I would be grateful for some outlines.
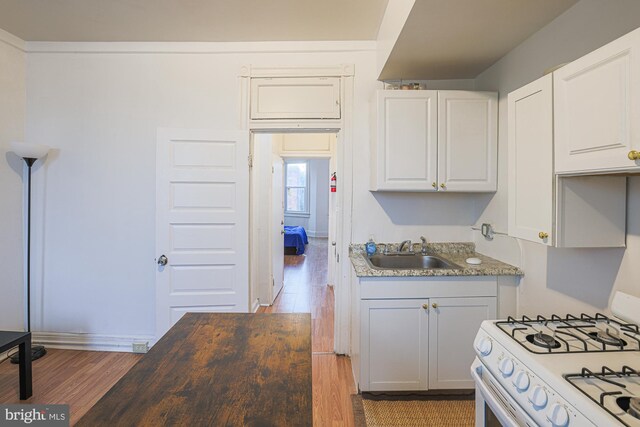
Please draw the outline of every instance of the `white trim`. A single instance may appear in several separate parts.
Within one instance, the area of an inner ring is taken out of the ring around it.
[[[328,237],[328,231],[322,231],[310,230],[306,230],[308,237],[317,238],[327,239]]]
[[[253,313],[256,313],[261,305],[259,299],[257,298],[255,299],[254,300],[251,308],[251,312]]]
[[[41,344],[49,348],[102,351],[125,352],[132,352],[132,344],[135,342],[148,342],[150,347],[156,343],[156,337],[148,335],[133,336],[131,335],[109,335],[86,333],[37,332],[32,333],[34,343]]]
[[[13,47],[25,53],[26,46],[26,42],[25,41],[2,29],[0,29],[0,41]]]
[[[255,77],[256,69],[248,65],[242,67],[239,74],[240,84],[240,128],[254,133],[329,132],[337,132],[337,148],[335,152],[338,176],[344,177],[340,185],[339,197],[342,202],[336,216],[337,233],[341,245],[336,249],[340,260],[337,266],[334,289],[336,293],[334,331],[334,351],[338,354],[350,355],[350,337],[351,321],[350,317],[351,297],[351,266],[348,255],[349,244],[352,240],[353,178],[353,157],[354,69],[353,65],[342,65],[335,67],[319,67],[317,73],[326,73],[328,69],[344,73],[338,74],[341,78],[341,119],[335,120],[249,120],[250,78]],[[303,77],[314,71],[310,68],[300,69],[265,69],[260,69],[261,73],[286,77]],[[251,244],[250,252],[252,260],[256,255]],[[250,264],[253,269],[253,261]]]
[[[376,51],[376,41],[310,41],[304,42],[294,41],[292,42],[22,42],[22,49],[29,53],[108,53],[187,54],[248,54],[301,53],[369,51]],[[251,75],[257,77],[256,73]]]

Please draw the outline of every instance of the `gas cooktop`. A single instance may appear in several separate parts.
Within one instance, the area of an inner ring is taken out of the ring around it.
[[[538,316],[534,318],[523,316],[520,320],[510,317],[505,321],[499,321],[495,324],[504,332],[530,352],[543,354],[552,353],[618,352],[623,351],[640,351],[640,331],[637,324],[624,323],[599,313],[593,316],[582,314],[578,317],[570,314],[563,317],[553,315],[549,318]]]
[[[603,365],[600,371],[595,372],[583,367],[580,373],[564,375],[565,379],[599,406],[605,410],[623,424],[630,427],[640,425],[640,375],[637,370],[627,366],[623,366],[617,371]]]

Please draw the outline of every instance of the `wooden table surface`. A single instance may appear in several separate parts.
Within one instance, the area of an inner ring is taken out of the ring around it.
[[[165,334],[151,350],[79,421],[78,426],[150,426],[173,425],[198,426],[312,426],[311,321],[309,314],[247,314],[225,313],[188,313]]]

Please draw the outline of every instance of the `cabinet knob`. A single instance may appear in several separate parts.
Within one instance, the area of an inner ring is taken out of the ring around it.
[[[633,150],[631,150],[628,154],[628,158],[633,161],[638,160],[640,160],[640,152]]]
[[[445,189],[446,187],[445,183],[441,183],[440,186],[442,189]]]
[[[543,232],[539,232],[538,237],[541,239],[547,239],[549,237],[548,233]]]
[[[433,182],[432,185],[433,188],[437,188],[437,183],[435,182]]]
[[[433,304],[432,302],[432,308],[436,309],[438,308],[438,304],[434,302]]]
[[[422,305],[422,308],[426,310],[428,310],[429,306],[426,302],[425,304]]]

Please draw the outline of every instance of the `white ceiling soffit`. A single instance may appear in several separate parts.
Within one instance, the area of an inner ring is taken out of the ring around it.
[[[111,41],[173,41],[232,42],[255,41],[324,41],[347,40],[375,40],[386,6],[387,0],[145,0],[0,0],[0,27],[26,41],[106,42]]]
[[[380,75],[380,80],[405,79],[459,79],[474,78],[511,50],[577,2],[577,0],[417,0],[410,15]]]

